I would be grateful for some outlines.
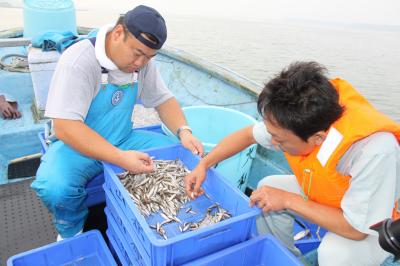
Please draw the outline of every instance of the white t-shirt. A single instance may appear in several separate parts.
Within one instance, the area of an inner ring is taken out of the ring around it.
[[[343,211],[345,219],[356,229],[364,233],[371,234],[376,234],[376,232],[369,229],[370,226],[387,218],[391,217],[394,202],[400,197],[400,148],[396,139],[393,134],[386,132],[378,132],[367,137],[353,144],[343,156],[340,160],[337,167],[337,171],[342,174],[351,176],[349,189],[346,192],[341,202],[341,207]],[[253,135],[256,141],[261,145],[269,149],[275,149],[271,142],[271,136],[268,132],[263,122],[259,122],[253,128]]]
[[[119,70],[111,60],[106,56],[105,49],[105,39],[106,33],[112,29],[114,25],[107,25],[99,29],[96,40],[96,47],[94,47],[89,40],[84,40],[77,43],[67,49],[61,56],[58,62],[50,85],[46,107],[45,116],[52,118],[58,118],[84,121],[92,101],[99,91],[102,80],[101,66],[108,70],[108,83],[122,85],[134,82],[135,76],[133,73],[125,73]],[[153,58],[148,63],[139,70],[138,79],[138,97],[142,102],[145,107],[156,107],[174,96],[166,87],[157,69]]]

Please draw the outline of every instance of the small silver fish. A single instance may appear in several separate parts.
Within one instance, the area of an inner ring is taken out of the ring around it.
[[[301,239],[305,237],[310,235],[310,230],[308,229],[304,229],[306,230],[303,230],[299,232],[293,236],[294,241],[300,240]]]

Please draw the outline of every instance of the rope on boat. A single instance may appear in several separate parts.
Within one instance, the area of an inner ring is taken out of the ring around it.
[[[26,55],[14,54],[9,54],[2,57],[1,56],[0,63],[0,69],[2,69],[6,71],[15,72],[21,72],[26,73],[30,72],[29,67],[28,60]],[[6,63],[7,58],[8,59],[11,58],[11,62],[10,64]]]

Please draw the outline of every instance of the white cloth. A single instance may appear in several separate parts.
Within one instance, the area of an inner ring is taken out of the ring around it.
[[[92,101],[95,97],[100,89],[102,79],[101,68],[102,66],[109,70],[108,75],[108,82],[113,84],[120,85],[131,83],[134,81],[135,77],[134,73],[125,73],[117,69],[115,65],[107,56],[105,52],[105,34],[113,28],[109,25],[103,27],[99,30],[95,49],[89,40],[84,40],[77,43],[68,48],[61,56],[54,73],[49,90],[46,107],[45,116],[52,118],[58,118],[84,121]],[[148,63],[139,70],[138,81],[138,97],[142,102],[145,107],[155,107],[165,102],[173,96],[164,83],[157,69],[155,59],[151,59]]]
[[[400,148],[393,134],[385,132],[378,132],[353,144],[340,160],[337,167],[338,172],[342,174],[351,176],[350,185],[342,200],[341,205],[345,218],[354,228],[361,232],[368,234],[377,235],[377,232],[370,230],[368,227],[378,222],[391,217],[394,201],[400,198]],[[263,121],[253,126],[253,134],[256,141],[261,145],[267,148],[271,148],[271,136],[267,131]]]
[[[351,240],[328,231],[322,240],[318,250],[318,262],[320,266],[334,266],[338,265],[343,266],[379,266],[390,254],[383,250],[379,245],[378,236],[370,235],[363,240],[359,241]],[[300,254],[294,246],[293,235],[293,218],[285,212],[274,212],[262,215],[263,220],[257,219],[257,225],[259,232],[263,234],[267,233],[271,233],[278,237],[286,247],[298,256]],[[266,177],[259,182],[258,187],[265,185],[285,190],[296,194],[300,194],[301,189],[294,175],[275,175]]]
[[[64,238],[59,234],[58,234],[56,239],[56,243],[57,242],[64,240],[69,238]],[[82,234],[83,230],[83,229],[78,232],[78,233],[71,237],[71,238],[79,235]]]
[[[114,24],[108,24],[99,29],[99,30],[96,36],[95,55],[101,66],[110,71],[119,69],[118,68],[108,57],[107,58],[105,47],[105,43],[106,35],[114,26]]]

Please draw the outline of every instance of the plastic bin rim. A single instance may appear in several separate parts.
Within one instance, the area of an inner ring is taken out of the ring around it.
[[[240,250],[255,243],[260,242],[267,240],[271,241],[274,245],[281,247],[282,247],[282,252],[297,263],[296,265],[302,265],[294,255],[279,242],[274,236],[270,234],[265,234],[267,235],[263,235],[257,236],[248,240],[229,247],[208,255],[204,257],[203,258],[213,257],[217,254],[223,258],[224,254],[229,254],[238,250]],[[198,259],[183,265],[192,265],[191,263],[195,262],[198,260],[202,260],[202,258],[200,258]],[[196,266],[196,263],[192,264]]]
[[[182,107],[182,110],[189,110],[194,109],[194,110],[198,109],[199,110],[206,109],[210,109],[223,110],[228,112],[237,114],[247,118],[247,119],[251,120],[253,124],[257,124],[257,120],[253,117],[247,114],[234,109],[219,106],[207,105],[197,105],[195,106],[190,106]],[[161,128],[167,136],[169,132],[172,136],[175,136],[168,128],[164,123],[161,123]],[[204,146],[213,147],[217,145],[217,143],[203,142],[202,143]],[[252,147],[256,145],[257,144],[253,144],[248,147]]]
[[[208,147],[212,148],[216,146],[218,143],[202,142],[202,144],[204,147]],[[160,126],[164,133],[167,134],[167,132],[171,133],[172,135],[172,132],[168,129],[164,123],[163,122]],[[248,148],[257,146],[257,144],[255,143],[250,145],[249,144]],[[174,147],[175,145],[175,144],[173,145]],[[181,144],[176,144],[178,145],[179,145]]]
[[[104,239],[101,234],[97,229],[93,229],[91,230],[83,233],[71,238],[68,238],[59,242],[55,242],[47,244],[43,246],[19,253],[10,257],[7,261],[7,266],[14,266],[13,261],[22,257],[41,251],[57,246],[61,244],[73,241],[75,241],[80,238],[84,238],[88,236],[89,235],[93,235],[97,237],[98,238],[103,249],[106,254],[107,258],[111,261],[115,262],[115,261],[111,253],[106,244]]]
[[[196,109],[200,110],[204,109],[208,109],[223,110],[229,112],[238,114],[251,120],[255,123],[258,121],[253,117],[247,114],[234,109],[219,106],[207,105],[197,105],[195,106],[190,106],[182,107],[182,110],[187,110]]]

